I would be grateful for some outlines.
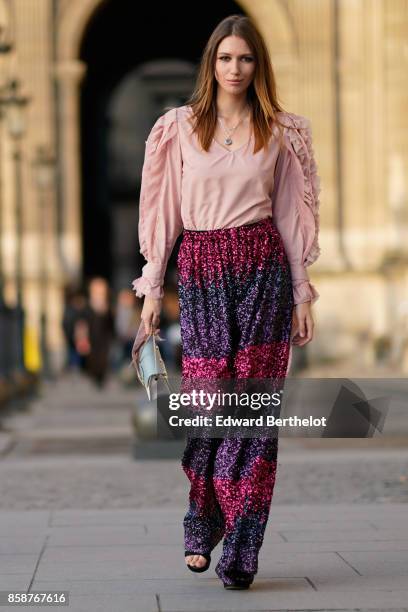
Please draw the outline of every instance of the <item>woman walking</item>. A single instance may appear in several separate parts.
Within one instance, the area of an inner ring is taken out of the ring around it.
[[[159,327],[165,269],[177,237],[183,233],[177,260],[182,348],[182,382],[200,379],[284,379],[289,369],[292,345],[303,346],[313,338],[311,306],[319,297],[305,269],[319,257],[319,181],[313,154],[310,123],[305,117],[284,111],[277,99],[275,79],[265,42],[252,22],[246,16],[232,15],[217,25],[204,50],[195,90],[186,105],[168,110],[157,119],[147,139],[140,198],[139,237],[141,252],[148,262],[132,285],[138,297],[145,296],[141,318],[146,332]],[[191,571],[204,572],[210,565],[212,550],[223,537],[223,551],[215,570],[227,589],[247,589],[253,581],[270,509],[276,474],[278,438],[188,438],[181,465],[190,482],[189,507],[184,519],[185,541],[185,562]]]

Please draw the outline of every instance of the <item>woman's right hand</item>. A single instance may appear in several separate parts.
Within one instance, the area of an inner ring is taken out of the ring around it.
[[[144,298],[144,302],[141,317],[145,327],[146,334],[150,334],[151,330],[153,333],[158,329],[160,322],[160,317],[162,306],[162,298],[150,298],[147,294]]]

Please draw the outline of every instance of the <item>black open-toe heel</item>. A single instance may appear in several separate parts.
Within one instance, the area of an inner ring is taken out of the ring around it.
[[[199,567],[192,566],[188,564],[186,564],[187,566],[191,571],[199,573],[208,570],[209,567],[211,562],[211,555],[208,553],[200,553],[189,551],[185,551],[185,557],[194,555],[198,555],[203,556],[206,560],[207,562],[205,566]]]
[[[233,578],[232,584],[223,583],[225,589],[230,590],[248,590],[253,581],[253,577],[250,573],[240,572]]]
[[[232,584],[228,584],[224,583],[224,588],[228,590],[246,590],[250,588],[251,583],[250,581],[242,580],[237,580]]]

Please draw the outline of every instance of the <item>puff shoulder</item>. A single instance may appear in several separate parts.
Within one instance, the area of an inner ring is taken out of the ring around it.
[[[293,113],[285,112],[281,112],[277,114],[280,122],[287,127],[286,132],[287,136],[300,163],[302,169],[304,181],[304,203],[309,208],[313,215],[315,224],[315,231],[313,240],[304,261],[304,266],[309,266],[315,262],[320,255],[321,251],[319,244],[320,218],[320,204],[319,195],[321,190],[320,185],[320,179],[314,154],[312,139],[312,133],[310,120],[304,116]]]

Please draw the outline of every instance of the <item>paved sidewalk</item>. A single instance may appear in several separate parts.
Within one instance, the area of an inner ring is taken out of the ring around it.
[[[123,389],[114,381],[101,394],[84,380],[65,379],[48,386],[27,412],[17,412],[4,419],[0,448],[0,590],[41,591],[69,590],[70,606],[36,606],[49,611],[66,609],[72,612],[202,612],[320,610],[408,610],[408,431],[405,405],[392,412],[388,420],[389,436],[367,439],[280,439],[277,482],[255,582],[249,592],[225,591],[214,571],[222,546],[218,545],[209,571],[203,574],[191,574],[184,564],[182,519],[186,510],[188,485],[180,466],[180,448],[169,460],[157,460],[159,448],[154,445],[150,457],[134,455],[132,414],[140,396],[140,388]],[[9,611],[28,606],[0,606],[0,611]]]
[[[214,552],[210,570],[202,575],[190,573],[183,563],[182,528],[183,508],[125,510],[67,510],[14,512],[0,511],[0,590],[69,591],[70,603],[68,610],[76,612],[143,612],[309,610],[408,610],[408,529],[406,504],[338,504],[333,505],[280,505],[272,508],[260,557],[259,570],[251,590],[247,592],[225,591],[214,570],[220,551],[220,544]],[[63,610],[63,607],[47,606],[46,610]],[[16,610],[8,605],[1,610]]]

